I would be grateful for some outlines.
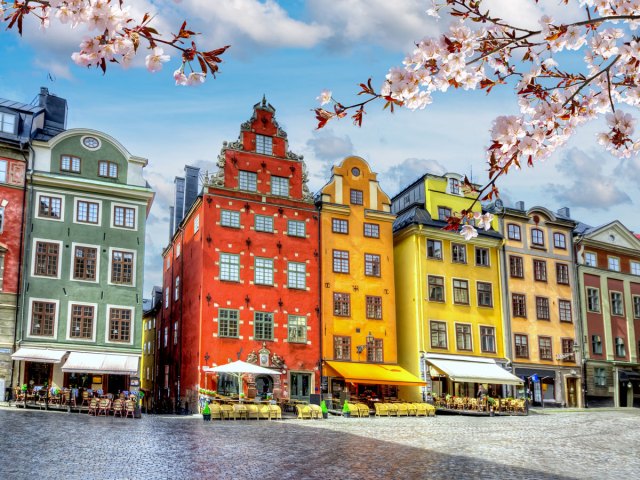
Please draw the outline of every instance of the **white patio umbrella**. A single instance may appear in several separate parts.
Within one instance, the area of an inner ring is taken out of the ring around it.
[[[238,379],[239,396],[242,394],[242,375],[246,373],[253,374],[278,375],[280,371],[276,371],[253,364],[239,360],[232,362],[231,363],[206,369],[211,372],[231,374]]]

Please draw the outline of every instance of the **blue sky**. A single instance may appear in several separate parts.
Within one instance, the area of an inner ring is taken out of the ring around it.
[[[0,97],[31,103],[42,85],[69,102],[68,127],[96,128],[117,138],[133,154],[150,159],[145,175],[158,194],[148,222],[144,295],[162,279],[160,254],[168,239],[168,208],[171,202],[173,178],[182,174],[185,163],[212,169],[223,140],[236,140],[240,124],[250,118],[252,106],[265,95],[276,110],[277,120],[289,134],[290,150],[303,155],[309,169],[311,190],[316,191],[330,178],[330,166],[351,153],[364,157],[378,174],[383,188],[391,195],[428,170],[440,174],[448,171],[471,174],[478,183],[486,182],[485,152],[492,120],[498,115],[518,112],[515,97],[509,88],[488,96],[481,92],[452,92],[434,96],[434,103],[422,112],[381,112],[381,105],[371,105],[362,130],[343,119],[318,132],[312,109],[317,106],[316,98],[321,90],[329,87],[337,98],[346,103],[356,99],[357,85],[371,76],[379,86],[389,66],[399,65],[416,40],[448,27],[447,20],[437,22],[425,15],[430,0],[221,0],[184,0],[178,4],[168,1],[136,0],[135,9],[141,12],[149,9],[157,13],[156,22],[161,29],[175,31],[184,17],[196,31],[204,32],[199,46],[212,48],[231,43],[219,76],[196,88],[175,87],[170,74],[178,64],[172,59],[160,73],[150,74],[137,65],[125,70],[111,65],[107,74],[74,66],[69,59],[78,42],[78,32],[58,27],[41,34],[35,26],[28,26],[22,39],[14,32],[0,31]],[[568,205],[574,218],[596,226],[618,218],[631,230],[640,231],[640,223],[635,212],[639,203],[640,160],[636,159],[620,162],[601,150],[593,137],[600,127],[596,122],[583,127],[567,147],[533,169],[510,173],[500,185],[506,205],[523,199],[527,206],[542,205],[554,211]],[[492,0],[488,2],[501,16],[536,17],[538,7],[528,0]],[[547,11],[561,15],[557,0],[542,1]]]

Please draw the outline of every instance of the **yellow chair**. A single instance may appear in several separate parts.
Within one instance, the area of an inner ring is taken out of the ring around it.
[[[312,419],[312,411],[309,405],[296,405],[297,417],[299,419]]]
[[[408,416],[408,407],[406,403],[401,403],[397,404],[397,415],[398,417],[403,416]]]
[[[319,405],[311,404],[309,406],[311,410],[312,418],[317,419],[321,419],[322,417],[322,410],[320,406]]]
[[[417,408],[415,404],[411,403],[406,403],[407,408],[408,416],[417,416]]]
[[[427,405],[429,404],[423,403],[414,403],[413,405],[415,409],[415,416],[427,416]]]
[[[264,404],[258,406],[258,419],[271,419],[271,414],[270,405]]]
[[[247,413],[247,417],[248,419],[255,418],[257,421],[259,418],[259,412],[258,405],[252,404],[250,404],[246,406]]]
[[[347,403],[351,417],[359,417],[360,415],[359,409],[355,403]]]
[[[226,404],[220,406],[221,412],[221,417],[222,419],[226,419],[228,420],[235,417],[233,406]]]
[[[436,414],[436,407],[432,405],[428,404],[422,404],[426,407],[427,415],[430,416],[435,416]]]
[[[358,412],[358,416],[361,417],[369,417],[370,415],[370,410],[368,406],[368,405],[361,403],[356,404],[356,405]]]
[[[234,404],[233,406],[234,420],[238,418],[243,419],[248,419],[248,413],[247,408],[245,405],[241,404]]]
[[[275,419],[282,419],[282,412],[280,406],[276,405],[269,405],[270,413],[270,418]]]
[[[375,416],[389,416],[389,414],[388,405],[383,403],[378,403],[378,402],[374,404],[375,412]]]
[[[209,405],[210,409],[211,417],[213,419],[221,419],[222,417],[222,412],[221,407],[219,404],[213,403]]]
[[[388,405],[388,416],[398,416],[398,404],[392,403],[386,405]]]

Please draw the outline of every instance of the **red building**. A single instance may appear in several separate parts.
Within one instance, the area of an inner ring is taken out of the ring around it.
[[[197,196],[197,174],[191,166],[186,168],[186,179],[176,178],[176,201],[171,222],[176,226],[169,245],[164,252],[162,323],[158,332],[157,395],[166,405],[193,406],[200,387],[226,393],[238,392],[236,379],[207,372],[208,368],[239,359],[274,369],[274,376],[244,377],[243,388],[247,397],[271,395],[306,400],[319,390],[320,337],[319,332],[319,285],[318,216],[306,184],[306,170],[302,157],[287,151],[287,136],[274,119],[275,109],[264,100],[255,105],[252,118],[242,125],[238,142],[224,143],[218,161],[219,171],[212,176],[205,175],[201,194]]]

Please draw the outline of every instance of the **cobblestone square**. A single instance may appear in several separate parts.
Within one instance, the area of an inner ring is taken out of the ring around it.
[[[518,417],[477,418],[454,416],[439,416],[435,418],[332,418],[322,421],[214,421],[205,423],[198,417],[146,416],[138,420],[2,408],[0,412],[0,421],[3,431],[0,441],[0,479],[284,479],[440,479],[493,478],[548,479],[554,478],[605,479],[636,478],[639,467],[640,415],[639,410],[559,412]]]

